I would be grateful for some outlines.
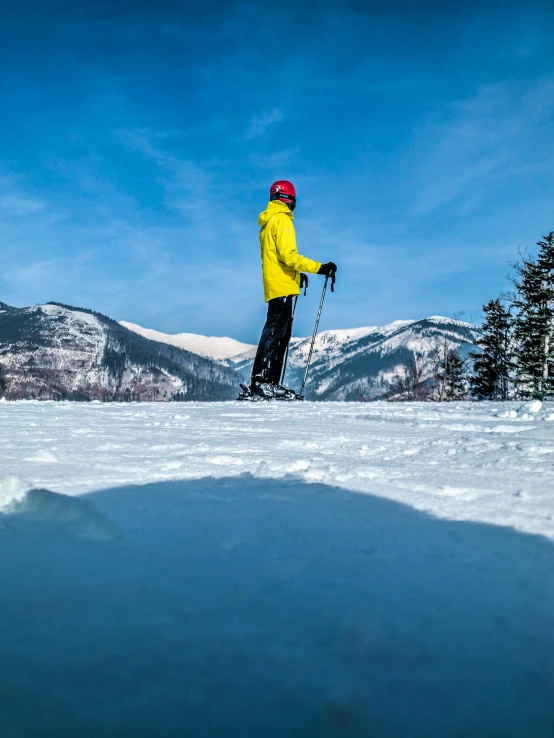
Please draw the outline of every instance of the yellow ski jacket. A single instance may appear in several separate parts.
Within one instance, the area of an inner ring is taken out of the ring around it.
[[[260,237],[263,280],[266,303],[272,299],[289,295],[296,295],[300,293],[300,272],[317,273],[322,263],[311,260],[299,254],[297,249],[295,231],[293,223],[293,214],[288,206],[278,200],[269,201],[267,209],[260,214],[258,221],[261,228]]]

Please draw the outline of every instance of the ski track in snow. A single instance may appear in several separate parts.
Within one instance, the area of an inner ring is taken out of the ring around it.
[[[78,495],[116,486],[173,480],[234,477],[247,474],[260,478],[293,478],[391,499],[443,518],[487,522],[554,538],[554,403],[462,403],[435,404],[403,403],[271,403],[82,404],[26,401],[0,404],[0,511],[10,503],[10,489],[20,489],[13,479],[20,480],[25,489],[44,488],[68,495]]]

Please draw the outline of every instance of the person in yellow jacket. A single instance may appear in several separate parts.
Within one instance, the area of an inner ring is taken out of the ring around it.
[[[269,206],[259,216],[262,269],[265,300],[268,304],[267,318],[258,347],[253,367],[251,383],[251,394],[265,397],[282,396],[293,392],[281,386],[281,376],[285,354],[291,337],[293,300],[300,292],[301,272],[307,272],[331,276],[338,268],[331,262],[325,264],[306,258],[298,253],[293,218],[293,212],[296,206],[296,191],[291,182],[281,180],[271,185]]]

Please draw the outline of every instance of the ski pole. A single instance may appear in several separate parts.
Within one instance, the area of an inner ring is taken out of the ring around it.
[[[287,346],[283,366],[280,383],[284,385],[286,371],[288,359],[290,343],[290,336]],[[298,298],[297,294],[294,301],[292,314],[291,321],[291,334],[292,336],[292,331]]]
[[[313,352],[321,314],[326,293],[329,276],[328,274],[325,279],[321,298],[313,334],[304,377],[299,395],[302,397],[306,383],[308,375]],[[334,291],[335,274],[332,274],[332,290]]]
[[[287,345],[280,382],[283,386],[285,377],[287,364],[288,360],[291,336],[292,336],[292,330],[298,299],[298,295],[296,295],[294,301],[290,328],[291,334],[289,337],[289,341]],[[308,278],[306,274],[300,273],[300,290],[304,289],[304,296],[306,296],[308,285]]]

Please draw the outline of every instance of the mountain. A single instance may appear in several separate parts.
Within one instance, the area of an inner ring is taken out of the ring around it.
[[[392,379],[410,357],[416,357],[424,366],[424,377],[430,381],[436,356],[444,348],[445,340],[451,349],[459,349],[462,356],[474,349],[473,342],[481,334],[477,327],[465,322],[437,316],[419,320],[401,320],[382,327],[369,327],[346,330],[331,330],[322,332],[316,339],[306,394],[311,399],[352,401],[381,399],[386,396]],[[298,390],[301,385],[312,338],[292,338],[286,381],[287,385]],[[227,364],[247,374],[251,369],[254,354],[250,351],[227,360]]]
[[[235,398],[238,379],[235,371],[189,351],[143,337],[98,312],[55,303],[17,309],[0,302],[0,393],[11,399],[129,400],[226,400]]]
[[[238,384],[250,375],[256,347],[230,338],[207,337],[188,333],[169,335],[128,323],[119,323],[93,311],[54,303],[19,309],[0,302],[0,391],[7,399],[140,400],[227,400],[236,398]],[[373,326],[353,329],[324,331],[317,336],[306,395],[313,400],[372,400],[387,397],[393,377],[415,356],[424,369],[424,378],[430,382],[437,357],[446,344],[467,355],[481,331],[471,324],[438,316],[419,320],[401,320],[382,327]],[[286,384],[296,389],[300,388],[312,338],[292,338]]]
[[[120,320],[120,325],[146,338],[178,347],[204,357],[220,361],[228,359],[255,349],[257,347],[226,337],[209,337],[191,333],[169,334],[142,327],[136,324]]]

